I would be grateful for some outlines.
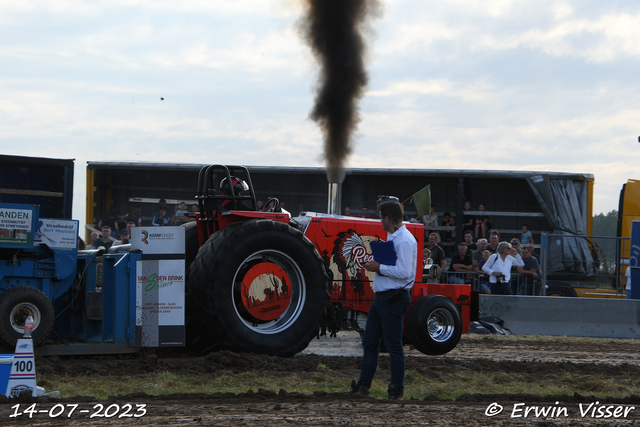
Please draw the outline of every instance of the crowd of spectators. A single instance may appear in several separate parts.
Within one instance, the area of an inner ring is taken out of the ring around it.
[[[142,215],[142,208],[138,205],[133,206],[130,212],[123,215],[117,215],[113,205],[109,208],[97,224],[96,228],[102,230],[105,225],[109,227],[111,231],[110,236],[114,239],[119,239],[121,236],[121,231],[125,229],[129,229],[133,226],[141,226],[145,225],[152,226],[157,226],[180,225],[186,222],[195,221],[195,214],[198,210],[198,204],[193,204],[190,209],[185,201],[174,205],[170,210],[165,199],[160,199],[155,206],[152,216],[146,222]]]
[[[425,266],[437,265],[443,273],[438,283],[461,284],[466,283],[474,285],[482,293],[490,294],[492,286],[495,294],[500,287],[491,282],[491,276],[487,274],[485,265],[491,256],[498,253],[501,248],[509,248],[503,254],[514,259],[506,259],[500,264],[508,264],[510,272],[507,276],[511,280],[505,293],[525,295],[541,295],[541,279],[540,264],[534,250],[534,240],[527,224],[522,224],[520,238],[513,238],[509,241],[501,241],[500,233],[494,229],[490,229],[491,224],[486,216],[474,216],[470,214],[463,214],[463,240],[455,246],[455,219],[450,212],[444,212],[443,219],[440,223],[432,207],[430,214],[412,219],[412,222],[422,222],[425,227],[425,245],[424,252]],[[464,206],[465,213],[471,210],[471,204],[467,201]],[[479,211],[484,211],[484,205],[480,205]]]
[[[105,213],[95,226],[101,231],[93,231],[90,236],[90,243],[86,245],[86,249],[97,249],[103,246],[106,251],[113,246],[128,244],[131,236],[131,228],[145,225],[143,219],[141,206],[137,205],[133,206],[131,211],[123,215],[117,215],[113,204]],[[173,206],[172,212],[170,213],[165,199],[160,199],[154,208],[154,212],[150,220],[146,225],[155,226],[159,226],[180,225],[195,220],[195,213],[198,212],[198,204],[193,204],[189,210],[186,202],[181,202]]]

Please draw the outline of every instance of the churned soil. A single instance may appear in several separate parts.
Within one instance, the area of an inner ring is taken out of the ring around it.
[[[0,425],[129,425],[266,426],[300,425],[311,426],[387,426],[391,425],[480,426],[529,425],[533,426],[628,425],[640,423],[640,396],[602,400],[578,394],[548,397],[513,394],[490,395],[486,394],[464,395],[454,401],[429,398],[422,400],[411,399],[398,402],[350,395],[346,393],[327,393],[320,390],[308,395],[285,391],[249,390],[243,393],[148,395],[143,392],[100,400],[101,405],[123,408],[127,403],[145,403],[146,415],[139,417],[90,418],[96,399],[89,397],[54,398],[48,397],[32,398],[24,395],[12,400],[0,397]],[[444,356],[426,356],[414,350],[407,350],[407,368],[435,376],[445,373],[501,373],[539,380],[558,378],[567,373],[594,374],[620,381],[640,375],[639,343],[631,341],[564,342],[560,340],[512,341],[483,337],[462,340],[454,350]],[[36,361],[38,373],[50,376],[134,376],[166,371],[181,375],[211,376],[212,380],[222,371],[229,373],[254,372],[268,376],[313,375],[319,365],[356,379],[360,366],[359,339],[351,333],[340,333],[338,338],[324,338],[313,342],[309,349],[296,357],[288,358],[224,351],[201,355],[192,355],[185,351],[163,352],[142,352],[128,356],[39,357]],[[10,417],[17,402],[24,409],[29,402],[36,402],[38,409],[45,411],[57,404],[75,405],[91,412],[53,418],[46,413],[32,416]],[[549,408],[548,416],[535,416],[535,408],[525,417],[524,409],[535,406],[539,409]],[[388,358],[383,356],[380,363],[381,375],[388,375]],[[604,408],[599,416],[599,406]]]

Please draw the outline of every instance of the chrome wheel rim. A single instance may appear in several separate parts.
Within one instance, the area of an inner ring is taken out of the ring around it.
[[[454,318],[450,311],[443,308],[439,308],[431,312],[427,320],[427,326],[429,335],[435,342],[445,342],[451,338],[455,330],[455,325]]]

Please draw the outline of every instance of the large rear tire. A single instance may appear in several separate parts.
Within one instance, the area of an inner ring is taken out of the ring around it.
[[[462,331],[462,319],[459,310],[450,298],[437,295],[430,295],[421,298],[410,307],[406,322],[407,335],[412,345],[422,353],[432,355],[442,355],[452,350],[458,344]]]
[[[322,261],[313,244],[298,230],[286,224],[264,219],[259,219],[232,224],[214,234],[200,249],[189,271],[187,279],[187,309],[201,331],[201,338],[208,339],[210,346],[239,347],[245,351],[282,356],[292,356],[306,348],[319,329],[320,319],[324,315],[329,294],[328,277]]]
[[[23,337],[24,331],[24,324],[29,313],[33,314],[34,323],[33,327],[32,336],[33,344],[37,345],[43,342],[49,335],[53,329],[55,318],[53,305],[47,296],[42,292],[35,288],[27,286],[18,286],[10,289],[0,295],[0,341],[5,345],[11,347],[15,347],[17,340]]]

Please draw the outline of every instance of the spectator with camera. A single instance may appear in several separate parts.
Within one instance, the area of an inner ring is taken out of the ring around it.
[[[523,267],[524,263],[521,256],[517,254],[517,251],[507,242],[500,242],[496,251],[487,261],[482,267],[483,271],[490,275],[491,294],[498,295],[513,295],[510,284],[512,265]]]

